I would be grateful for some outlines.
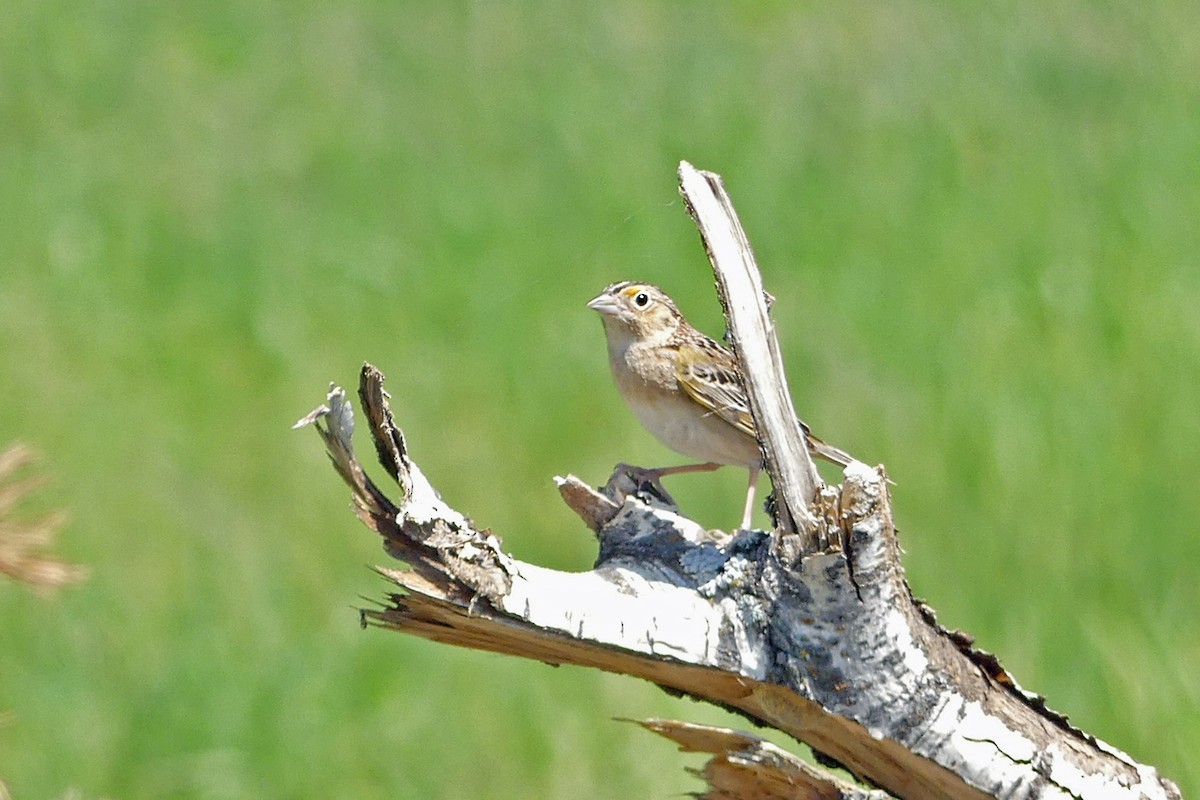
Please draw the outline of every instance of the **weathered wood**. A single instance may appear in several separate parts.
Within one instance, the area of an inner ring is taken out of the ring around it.
[[[831,776],[767,741],[744,732],[668,720],[652,719],[638,721],[641,726],[676,742],[684,752],[700,752],[714,754],[699,773],[709,785],[711,789],[698,797],[702,800],[761,800],[766,797],[781,800],[884,800],[891,796],[882,791],[858,788]]]
[[[718,293],[727,318],[729,343],[742,365],[750,407],[765,455],[765,468],[775,487],[779,530],[797,535],[802,554],[827,549],[831,543],[820,539],[818,525],[808,509],[821,482],[793,407],[782,365],[782,357],[753,252],[720,177],[682,162],[679,168],[680,191],[698,227],[717,280]]]
[[[681,515],[662,488],[620,464],[606,486],[595,491],[573,476],[559,479],[559,492],[600,540],[595,568],[578,575],[550,570],[511,558],[493,533],[477,530],[464,515],[446,505],[415,464],[393,419],[378,369],[364,365],[359,393],[380,462],[400,486],[402,498],[395,503],[365,474],[352,448],[354,417],[344,390],[332,386],[325,404],[297,424],[317,427],[338,473],[351,486],[357,515],[408,568],[379,568],[398,588],[377,608],[363,611],[363,621],[445,643],[628,674],[736,711],[755,722],[786,732],[876,787],[902,798],[1086,798],[1179,798],[1178,788],[1154,770],[1072,726],[1037,696],[1023,691],[992,655],[972,649],[970,637],[939,627],[930,608],[912,598],[901,563],[885,474],[856,462],[846,469],[841,486],[806,486],[804,476],[812,467],[788,398],[753,262],[751,279],[724,282],[729,318],[750,386],[764,387],[753,408],[773,479],[797,530],[712,532]],[[726,259],[714,257],[714,269],[720,274]],[[711,253],[724,248],[705,238]],[[711,190],[714,179],[696,173]]]
[[[380,608],[363,611],[363,621],[451,644],[633,675],[739,712],[754,721],[791,734],[871,783],[904,798],[1179,797],[1173,784],[1048,712],[1039,698],[1023,694],[994,661],[938,627],[924,608],[913,601],[903,578],[885,479],[880,472],[855,464],[841,488],[829,487],[818,497],[816,520],[840,526],[847,548],[794,561],[781,558],[770,534],[756,530],[715,536],[656,498],[651,506],[638,493],[623,494],[623,469],[586,507],[616,505],[619,510],[599,531],[601,556],[593,570],[573,575],[519,561],[504,553],[496,535],[475,529],[465,517],[445,504],[409,456],[401,432],[394,427],[379,371],[367,365],[360,390],[379,456],[406,491],[396,504],[368,479],[350,445],[354,418],[344,391],[333,388],[326,404],[298,424],[316,424],[337,469],[351,487],[359,517],[382,537],[387,551],[410,568],[380,568],[399,588]]]

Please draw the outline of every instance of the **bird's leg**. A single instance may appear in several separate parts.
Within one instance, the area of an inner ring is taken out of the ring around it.
[[[658,484],[659,479],[664,476],[689,472],[712,471],[723,465],[715,463],[708,463],[656,468],[645,468],[622,463],[617,466],[617,470],[622,471],[637,484]]]
[[[718,469],[722,464],[709,462],[705,463],[650,469],[645,470],[646,474],[659,478],[668,475],[692,472],[711,471]]]
[[[756,485],[759,474],[761,470],[761,465],[756,463],[749,467],[749,480],[744,511],[743,517],[739,530],[749,530],[753,511],[753,506],[756,489]]]

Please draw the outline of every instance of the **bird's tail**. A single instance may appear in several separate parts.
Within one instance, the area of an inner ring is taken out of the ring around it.
[[[847,467],[853,462],[857,460],[847,453],[820,440],[815,437],[810,437],[808,443],[814,454],[823,458],[843,468]]]
[[[843,468],[847,467],[857,460],[846,452],[826,443],[813,434],[806,424],[801,421],[801,426],[806,436],[808,446],[814,455],[822,458]]]

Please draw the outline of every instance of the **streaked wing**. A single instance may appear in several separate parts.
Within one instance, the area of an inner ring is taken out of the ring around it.
[[[739,376],[734,357],[716,342],[697,333],[695,338],[689,338],[679,346],[679,357],[676,364],[676,378],[690,398],[739,430],[757,439],[746,393]],[[805,436],[811,453],[844,468],[855,460],[849,454],[818,439],[802,420],[796,419]]]
[[[685,391],[693,400],[751,437],[756,437],[753,421],[749,410],[747,398],[739,377],[733,356],[714,341],[703,337],[679,345],[679,356],[676,366],[676,378]]]

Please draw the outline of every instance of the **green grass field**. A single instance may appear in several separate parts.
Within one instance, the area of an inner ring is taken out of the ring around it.
[[[91,580],[49,601],[0,583],[0,775],[15,797],[673,798],[700,785],[682,769],[702,762],[613,717],[663,716],[745,724],[630,679],[450,649],[358,626],[355,607],[387,588],[367,567],[387,559],[353,515],[315,435],[288,427],[322,400],[329,380],[352,386],[364,359],[381,366],[416,459],[451,504],[497,531],[518,557],[562,569],[587,569],[595,542],[558,499],[550,477],[569,471],[602,483],[614,462],[677,463],[623,408],[606,372],[601,325],[582,304],[613,279],[657,281],[711,335],[722,330],[708,265],[674,186],[680,158],[724,174],[773,293],[796,406],[822,437],[890,470],[910,582],[950,626],[963,628],[1076,723],[1199,793],[1200,491],[1200,7],[1193,3],[759,4],[735,11],[617,1],[587,11],[554,4],[15,1],[0,21],[0,442],[36,446],[53,481],[27,510],[68,509],[58,553],[92,568]],[[737,521],[744,477],[725,470],[671,481],[684,510],[715,527]]]

